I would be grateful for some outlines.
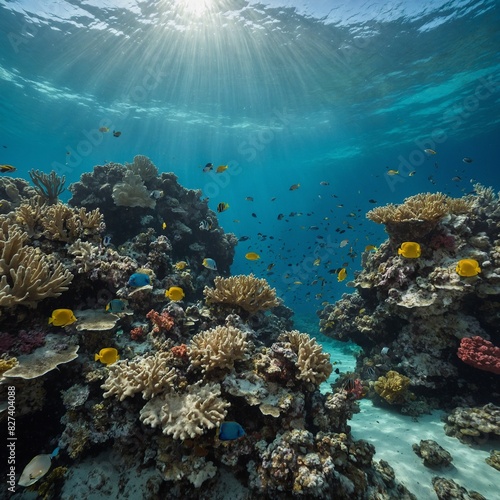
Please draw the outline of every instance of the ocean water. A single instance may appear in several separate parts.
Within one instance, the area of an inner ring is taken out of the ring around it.
[[[184,186],[203,191],[213,209],[222,201],[231,207],[218,217],[224,230],[250,238],[238,245],[232,272],[265,276],[290,308],[307,315],[314,312],[324,300],[331,302],[350,290],[345,285],[360,266],[360,254],[367,244],[377,245],[385,239],[383,228],[364,218],[368,209],[425,191],[442,191],[456,197],[471,190],[470,179],[498,188],[499,86],[499,4],[495,1],[469,1],[329,2],[200,0],[140,2],[135,0],[63,1],[4,0],[0,2],[0,162],[17,166],[16,175],[27,178],[31,168],[65,174],[68,185],[99,163],[131,161],[136,154],[148,155],[161,171],[174,171]],[[230,166],[224,174],[203,173],[202,167],[207,163]],[[335,270],[346,266],[348,278],[339,284]],[[249,251],[256,251],[262,259],[250,263],[244,256]],[[97,131],[101,125],[112,129],[106,135]],[[400,171],[400,175],[387,176],[388,168]],[[123,133],[117,138],[110,134],[114,129]],[[422,152],[433,148],[435,155]]]

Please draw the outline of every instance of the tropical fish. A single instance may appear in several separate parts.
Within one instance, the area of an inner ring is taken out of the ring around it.
[[[383,355],[387,355],[389,351],[389,347],[383,347],[380,352]]]
[[[212,227],[210,222],[206,220],[202,220],[199,225],[199,229],[207,231],[211,229],[211,227]]]
[[[99,353],[94,356],[95,361],[99,361],[107,366],[114,363],[120,359],[118,352],[115,348],[104,348],[99,351]]]
[[[162,223],[162,228],[164,231],[167,227],[167,224],[164,220]]]
[[[229,204],[224,202],[222,202],[217,205],[217,212],[221,213],[225,211],[229,208]]]
[[[59,326],[63,327],[73,323],[78,320],[74,315],[73,311],[70,309],[56,309],[52,311],[52,314],[48,321],[48,324],[52,324],[54,326]]]
[[[164,195],[164,194],[163,190],[152,190],[150,194],[150,198],[157,200],[163,197]]]
[[[376,251],[377,249],[377,247],[373,245],[368,245],[365,247],[365,251],[369,252],[370,251]]]
[[[424,152],[430,155],[435,155],[436,153],[437,152],[432,149],[424,149]]]
[[[294,184],[290,186],[289,190],[293,191],[298,189],[300,186],[300,184],[298,183],[296,184]]]
[[[228,165],[221,165],[217,167],[216,172],[217,173],[221,173],[228,169]]]
[[[178,261],[174,266],[177,270],[181,270],[185,269],[188,265],[189,264],[185,261]]]
[[[301,281],[297,280],[298,281],[294,281],[293,284],[296,285],[302,285],[303,283]]]
[[[205,268],[212,270],[217,270],[217,266],[215,261],[211,258],[204,258],[202,264]]]
[[[462,177],[456,176],[451,179],[454,182],[459,182],[463,179],[460,178]]]
[[[279,215],[278,213],[277,219],[280,220],[281,220],[285,217],[284,214],[280,213]]]
[[[106,312],[115,313],[123,312],[126,308],[127,306],[127,302],[121,299],[113,299],[107,304],[105,308]]]
[[[100,131],[98,132],[105,133],[109,132],[110,129],[107,127],[103,127],[105,126],[101,127],[98,130]]]
[[[254,252],[249,252],[245,254],[245,258],[252,261],[260,259],[260,255]]]
[[[185,294],[182,288],[177,286],[173,286],[171,287],[165,291],[165,297],[166,297],[173,301],[178,301],[182,300],[185,296]]]
[[[249,240],[250,238],[249,236],[243,235],[245,236],[242,236],[237,240],[241,242]]]
[[[116,137],[120,137],[121,133],[121,131],[113,131],[113,136]]]
[[[340,242],[339,247],[342,248],[346,246],[349,242],[349,240],[347,239],[345,239]]]
[[[130,277],[128,281],[128,285],[132,287],[140,287],[144,286],[152,284],[151,283],[151,279],[149,274],[143,273],[133,273]]]
[[[462,161],[465,163],[468,163],[469,164],[473,162],[473,159],[469,157],[464,157]]]
[[[369,203],[373,203],[373,204],[377,203],[377,200],[373,199],[369,199],[369,201],[368,199]]]
[[[410,176],[414,176],[416,173],[416,171],[410,171],[408,175]]]
[[[320,185],[324,186],[328,186],[330,183],[326,181],[320,181]]]
[[[213,163],[207,163],[203,169],[204,174],[205,173],[211,171],[213,168]]]
[[[347,275],[347,272],[345,268],[342,268],[339,272],[337,278],[338,282],[344,281]]]
[[[406,258],[419,258],[421,254],[421,248],[419,243],[413,242],[403,242],[398,250],[398,254],[401,255]]]
[[[319,258],[315,259],[313,262],[313,266],[319,266],[321,262],[321,259]]]
[[[456,271],[460,276],[465,277],[471,277],[475,276],[481,272],[478,261],[473,259],[463,259],[458,262],[456,267]]]
[[[244,199],[247,201],[253,202],[254,200],[254,198],[250,196],[249,196]]]
[[[235,440],[240,438],[246,435],[246,434],[243,428],[239,423],[232,421],[224,422],[220,425],[219,433],[219,439],[222,441],[226,441]]]
[[[267,271],[271,271],[275,265],[276,264],[272,263],[267,266]]]
[[[387,170],[387,175],[393,176],[394,175],[399,175],[399,171],[395,169],[391,169]]]
[[[28,487],[35,483],[47,473],[51,466],[51,460],[59,454],[59,446],[50,454],[43,454],[35,456],[27,465],[24,469],[20,477],[18,484],[21,486]]]
[[[0,164],[0,172],[3,173],[9,172],[13,172],[17,169],[14,166],[6,164],[2,164],[1,166]]]

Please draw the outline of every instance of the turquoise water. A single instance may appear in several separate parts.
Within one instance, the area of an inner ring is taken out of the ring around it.
[[[0,162],[15,165],[17,175],[26,178],[32,168],[64,174],[69,184],[99,163],[131,161],[136,154],[148,155],[161,171],[174,171],[183,185],[203,191],[213,209],[222,201],[231,207],[218,217],[225,230],[250,239],[239,243],[231,273],[250,273],[266,278],[288,305],[298,312],[312,315],[324,300],[331,302],[350,290],[345,285],[360,266],[359,256],[367,244],[379,245],[385,238],[382,228],[364,218],[368,209],[424,191],[442,191],[456,197],[471,190],[471,178],[500,190],[498,171],[500,35],[498,1],[304,2],[286,1],[170,1],[144,2],[129,0],[36,2],[36,0],[0,1],[0,152]],[[230,167],[223,174],[204,173],[201,168],[209,162]],[[340,284],[332,271],[347,264],[348,278]],[[246,251],[258,252],[262,259],[252,263],[244,258]],[[386,169],[399,170],[399,175],[389,176]],[[422,152],[425,148],[437,151],[435,155]],[[104,126],[111,128],[109,133],[98,132]],[[114,138],[113,129],[123,133]],[[340,249],[341,240],[350,240]]]

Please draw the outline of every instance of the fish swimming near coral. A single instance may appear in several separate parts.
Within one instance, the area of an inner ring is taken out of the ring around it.
[[[185,261],[181,260],[182,261],[178,261],[174,266],[177,270],[181,270],[185,269],[188,265],[189,264]]]
[[[164,191],[162,190],[154,190],[150,192],[150,198],[157,200],[163,197],[164,195]]]
[[[341,282],[345,280],[347,276],[347,270],[344,268],[342,268],[339,272],[337,276],[338,283],[339,282]]]
[[[6,164],[2,164],[1,166],[0,164],[0,172],[3,173],[12,172],[16,171],[16,168],[11,165]]]
[[[224,422],[220,425],[219,433],[219,439],[222,441],[229,441],[238,439],[246,435],[246,433],[243,428],[239,423],[232,421]]]
[[[105,308],[106,312],[113,313],[118,313],[122,312],[126,309],[127,305],[127,301],[120,299],[112,299],[106,306]]]
[[[165,297],[166,297],[173,301],[178,301],[182,300],[185,296],[185,294],[182,288],[177,286],[173,286],[171,287],[165,291]]]
[[[51,460],[57,456],[59,452],[59,446],[50,454],[41,454],[34,457],[26,466],[21,474],[18,484],[21,486],[28,487],[35,483],[47,473],[51,466]]]
[[[202,230],[208,231],[210,230],[212,226],[210,222],[207,220],[202,220],[199,225],[199,229]]]
[[[260,259],[260,255],[254,252],[249,252],[245,254],[245,258],[248,260],[253,261]]]
[[[368,245],[366,246],[365,247],[365,252],[376,251],[377,251],[377,247],[373,245]]]
[[[471,259],[463,259],[458,262],[456,267],[456,271],[460,276],[465,277],[471,277],[475,276],[481,272],[481,269],[477,260]]]
[[[118,352],[115,348],[104,348],[99,351],[99,353],[94,356],[95,361],[99,361],[107,366],[114,363],[120,359]]]
[[[74,315],[73,311],[70,309],[56,309],[52,311],[52,314],[47,323],[56,326],[65,327],[77,321],[77,319]]]
[[[142,273],[133,273],[130,277],[128,281],[128,285],[132,287],[140,287],[144,286],[152,284],[151,283],[151,279],[149,275],[150,274]]]
[[[229,208],[229,204],[224,202],[222,202],[217,205],[217,212],[220,213],[224,212],[225,211]]]
[[[419,258],[421,254],[421,248],[419,243],[415,242],[403,242],[398,250],[398,254],[406,258]]]
[[[217,270],[217,266],[215,261],[211,258],[204,258],[202,264],[205,268],[212,270]]]

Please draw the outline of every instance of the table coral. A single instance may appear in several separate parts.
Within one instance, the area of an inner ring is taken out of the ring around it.
[[[207,304],[226,304],[239,307],[245,311],[251,314],[278,306],[280,303],[276,296],[276,291],[270,287],[265,279],[258,279],[252,274],[248,275],[239,275],[226,278],[218,276],[214,279],[215,288],[205,287],[203,292],[206,298]]]
[[[379,377],[377,381],[375,381],[374,386],[375,391],[386,401],[391,404],[400,404],[404,402],[408,395],[408,388],[410,384],[410,379],[407,377],[395,371],[391,370],[384,376]]]
[[[250,345],[247,339],[247,335],[236,328],[229,326],[218,326],[214,328],[198,334],[193,337],[189,345],[189,355],[193,366],[201,368],[203,372],[208,372],[217,368],[222,369],[231,369],[234,365],[234,361],[245,359],[250,349]]]

